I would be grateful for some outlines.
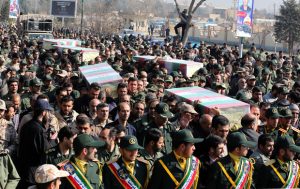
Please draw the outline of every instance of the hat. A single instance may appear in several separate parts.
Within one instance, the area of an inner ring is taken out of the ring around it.
[[[276,148],[280,148],[278,149],[284,148],[288,148],[288,149],[297,153],[300,153],[300,147],[296,145],[293,139],[294,138],[292,138],[288,135],[283,135],[279,136],[276,142],[275,147]]]
[[[53,111],[53,109],[47,100],[41,99],[40,99],[36,101],[35,104],[34,109],[42,110],[46,110]]]
[[[226,84],[221,82],[222,83],[216,83],[216,87],[220,87],[224,89],[228,89],[227,88]]]
[[[198,114],[195,110],[193,106],[189,104],[184,103],[181,107],[180,110],[181,113],[186,112],[188,112],[194,114]]]
[[[158,104],[157,104],[155,108],[155,111],[161,116],[169,118],[173,117],[173,114],[169,111],[169,107],[168,104],[162,102]]]
[[[275,119],[280,117],[280,113],[279,115],[277,108],[273,107],[272,107],[268,109],[267,108],[266,114],[265,114],[267,118],[275,118]]]
[[[75,139],[73,143],[74,149],[82,149],[86,147],[96,147],[96,148],[105,146],[105,142],[100,140],[98,141],[94,140],[92,136],[88,134],[82,134],[78,135]]]
[[[230,134],[229,134],[227,138],[227,145],[231,147],[237,147],[241,146],[241,145],[246,147],[253,148],[256,146],[256,143],[251,141],[248,141],[244,133],[238,132],[234,132]]]
[[[0,99],[0,110],[6,110],[6,105],[5,101]]]
[[[35,78],[31,80],[30,81],[29,85],[32,86],[42,86],[43,84],[41,80],[37,78]]]
[[[68,49],[64,49],[62,53],[63,54],[68,54]]]
[[[51,164],[45,164],[38,167],[35,172],[35,179],[36,183],[42,184],[43,183],[47,183],[52,181],[58,178],[70,176],[68,175],[70,174],[66,171],[60,170],[59,171],[57,167]]]
[[[174,141],[179,142],[195,143],[199,143],[203,141],[205,139],[201,138],[194,138],[193,134],[192,133],[189,129],[183,129],[173,133],[172,138]]]
[[[183,75],[181,75],[176,71],[174,71],[170,73],[171,76],[176,77],[181,77]]]
[[[247,78],[247,80],[256,80],[256,77],[253,75],[249,75]]]
[[[199,78],[199,82],[200,81],[206,82],[206,77],[202,76],[200,76]]]
[[[50,81],[54,79],[50,76],[52,75],[47,74],[44,78],[45,81]]]
[[[289,107],[289,108],[291,111],[295,111],[299,112],[299,108],[298,105],[294,104],[291,104]]]
[[[281,117],[286,118],[292,118],[293,117],[292,112],[290,109],[282,109],[280,112]]]
[[[149,85],[149,87],[147,87],[149,92],[153,92],[153,93],[157,92],[158,88],[156,85],[152,84],[153,85]]]
[[[198,74],[207,75],[208,73],[207,69],[203,67],[204,68],[200,68],[198,72]]]
[[[64,70],[61,70],[60,73],[59,71],[57,75],[63,78],[67,76],[68,74],[68,72]]]
[[[171,75],[167,75],[165,78],[165,82],[171,82],[172,84],[173,80],[173,77]]]
[[[281,94],[289,94],[289,89],[286,87],[281,87],[280,89],[279,87],[278,93]]]
[[[245,72],[246,71],[245,68],[240,67],[239,69],[238,67],[237,73],[241,72]]]
[[[121,148],[131,151],[133,150],[144,149],[140,146],[139,145],[136,137],[131,135],[127,135],[127,136],[122,137],[120,143],[120,148]]]

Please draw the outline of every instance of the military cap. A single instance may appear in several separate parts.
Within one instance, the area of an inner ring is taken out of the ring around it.
[[[206,77],[202,76],[200,76],[199,79],[199,81],[203,81],[206,82]]]
[[[282,109],[280,112],[281,117],[286,118],[292,118],[293,117],[292,112],[290,109]]]
[[[20,64],[21,65],[27,65],[27,63],[25,59],[21,61]]]
[[[32,86],[42,86],[43,84],[41,80],[37,78],[35,78],[31,80],[30,81],[29,85]]]
[[[5,101],[0,99],[0,110],[6,110],[6,105]]]
[[[183,75],[181,75],[176,71],[172,71],[170,74],[171,76],[176,77],[181,77]]]
[[[270,107],[272,108],[267,109],[266,113],[266,117],[269,118],[275,118],[275,119],[280,117],[280,114],[278,113],[278,109],[274,107]]]
[[[200,68],[198,72],[199,74],[203,75],[207,75],[208,73],[207,69],[203,67],[204,68]]]
[[[299,106],[295,104],[290,104],[289,109],[293,112],[298,112],[299,114]]]
[[[157,81],[165,82],[165,80],[163,78],[159,77],[158,76]]]
[[[183,129],[173,133],[172,137],[173,141],[178,142],[195,143],[199,143],[203,141],[205,139],[201,138],[194,138],[192,132],[188,129]]]
[[[165,78],[165,82],[171,82],[172,84],[173,80],[173,77],[171,75],[167,75]]]
[[[217,85],[216,86],[217,88],[220,87],[224,89],[227,89],[227,87],[225,83],[220,82],[215,84]]]
[[[222,70],[222,66],[219,64],[214,64],[213,66],[213,70],[214,69],[221,71]]]
[[[281,87],[280,89],[279,87],[278,93],[281,94],[289,94],[289,89],[286,87]]]
[[[131,151],[135,150],[144,149],[140,146],[139,145],[136,137],[131,135],[127,135],[127,136],[122,137],[120,143],[120,148],[125,149]]]
[[[276,142],[275,147],[275,148],[280,149],[288,149],[294,152],[299,153],[300,153],[300,147],[296,145],[292,137],[288,135],[283,135],[279,136]]]
[[[32,54],[29,54],[25,57],[28,59],[34,59]]]
[[[153,93],[157,92],[158,88],[156,85],[152,84],[150,84],[147,88],[149,92],[155,92]]]
[[[234,132],[230,134],[229,134],[227,138],[227,146],[233,147],[233,148],[241,146],[249,147],[250,148],[254,148],[256,145],[256,143],[251,141],[248,141],[244,133],[240,132]]]
[[[68,171],[60,170],[55,166],[51,164],[45,164],[38,167],[35,172],[35,179],[36,183],[42,184],[44,183],[48,183],[52,181],[53,181],[58,178],[70,176],[69,175]]]
[[[32,66],[26,70],[29,72],[36,72],[37,71],[37,67],[36,66]]]
[[[246,72],[246,69],[242,67],[240,67],[239,69],[238,67],[237,73],[241,72],[239,73],[243,72]]]
[[[87,134],[82,134],[78,135],[75,139],[73,143],[74,149],[82,149],[88,147],[93,147],[97,148],[106,146],[105,145],[105,142],[100,140],[99,141],[95,140],[94,140],[92,136]]]
[[[11,83],[15,82],[19,83],[19,79],[15,77],[11,77],[7,82],[8,85],[12,84]]]
[[[188,112],[194,114],[198,114],[198,112],[196,112],[193,106],[189,104],[185,103],[181,106],[180,111],[181,113]]]
[[[157,104],[155,108],[155,110],[160,116],[169,118],[173,117],[173,114],[169,111],[169,107],[168,104],[162,102],[158,104]]]

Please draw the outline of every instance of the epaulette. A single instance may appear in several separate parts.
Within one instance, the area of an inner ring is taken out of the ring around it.
[[[291,129],[296,132],[299,133],[300,133],[300,130],[292,126],[291,125]]]
[[[272,159],[264,163],[265,166],[269,166],[275,163],[277,161],[274,159]]]
[[[69,162],[69,159],[67,159],[57,164],[58,167],[62,167],[67,163]]]
[[[45,151],[46,154],[48,154],[54,151],[55,151],[55,147],[51,148]]]
[[[138,157],[135,159],[146,164],[148,164],[150,163],[146,160],[140,157]]]

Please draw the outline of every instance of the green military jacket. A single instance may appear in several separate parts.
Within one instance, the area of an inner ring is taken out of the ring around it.
[[[26,110],[30,108],[31,107],[30,100],[30,98],[34,95],[30,92],[26,93],[21,96],[21,108],[22,110]]]
[[[256,86],[258,86],[263,89],[263,93],[266,94],[270,92],[271,92],[271,90],[273,86],[273,84],[271,80],[266,81],[268,82],[261,81],[263,80],[259,80],[256,84]]]
[[[277,159],[275,161],[274,159],[267,162],[260,170],[256,170],[258,171],[258,176],[256,181],[255,179],[256,188],[282,188],[284,185],[281,181],[278,175],[277,175],[272,167],[273,165],[278,172],[285,181],[287,180],[289,173],[292,170],[289,170],[289,166],[285,166],[281,165]],[[300,175],[298,173],[297,175],[297,179],[299,182],[299,179]],[[295,188],[299,188],[299,183],[295,186]],[[293,162],[294,161],[290,161],[289,164]]]
[[[86,166],[87,170],[84,176],[85,176],[86,180],[89,182],[93,189],[103,189],[103,184],[102,179],[99,178],[102,177],[102,167],[98,160],[94,160],[96,161],[88,161]],[[62,179],[62,185],[61,183],[60,189],[69,189],[74,188],[66,177]],[[63,167],[64,165],[70,161],[71,162],[76,165],[75,157],[73,155],[70,159],[63,162],[58,165],[59,167]]]
[[[154,164],[155,161],[163,156],[164,155],[160,152],[156,152],[155,155],[156,156],[151,156],[145,149],[143,149],[139,150],[139,152],[138,157],[145,160],[146,161],[148,161],[152,171],[152,168]]]
[[[144,144],[144,138],[146,130],[148,129],[150,124],[152,124],[153,120],[150,119],[148,115],[145,115],[143,116],[137,121],[133,123],[133,125],[136,129],[137,136],[138,142],[142,147]]]
[[[148,189],[175,189],[176,185],[172,179],[159,161],[159,160],[154,163],[154,166],[151,178],[149,182]],[[174,152],[172,152],[162,157],[160,160],[162,160],[165,165],[169,170],[177,181],[178,182],[180,183],[184,177],[185,175],[185,171],[187,170],[183,170],[180,165],[175,156]],[[192,189],[194,189],[199,188],[198,181],[198,176],[196,176],[195,180],[191,188]],[[199,175],[199,167],[197,171],[197,175]]]
[[[106,149],[100,150],[98,150],[98,158],[100,162],[104,164],[104,163],[109,162],[116,161],[121,155],[120,151],[119,150],[119,146],[117,145],[115,145],[115,147],[113,151],[112,152],[108,152]]]
[[[73,154],[74,156],[74,152],[72,151],[67,155],[63,155],[60,150],[58,145],[56,145],[56,146],[49,149],[45,152],[46,154],[46,163],[49,164],[57,165],[62,162],[66,160],[66,159],[70,159]]]
[[[217,162],[215,162],[212,166],[211,171],[209,177],[209,183],[207,188],[210,189],[221,189],[219,188],[226,189],[233,188],[232,184],[229,181],[226,176]],[[232,179],[234,181],[236,180],[237,174],[234,169],[234,163],[230,156],[228,155],[219,160],[218,162],[220,162],[223,166],[227,172],[228,174]],[[248,182],[251,182],[251,188],[254,188],[254,185],[252,181],[252,174],[250,179],[248,179]]]
[[[8,154],[1,152],[0,153],[0,188],[7,189],[12,189],[16,188],[19,182],[20,178],[16,169],[13,162]]]
[[[120,170],[118,171],[118,175],[115,175],[113,173],[109,167],[110,164],[115,162],[113,162],[104,165],[103,170],[103,176],[104,188],[107,189],[122,189],[124,188],[119,181],[120,178],[123,179],[127,178],[129,173],[126,168],[122,158],[119,158],[116,162],[120,167]],[[147,162],[140,159],[135,160],[134,171],[133,177],[134,176],[141,186],[141,188],[147,188],[149,177],[149,166]],[[117,176],[119,179],[115,178]]]

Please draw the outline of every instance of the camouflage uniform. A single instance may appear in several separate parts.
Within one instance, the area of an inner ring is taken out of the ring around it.
[[[11,155],[16,149],[16,141],[17,135],[15,130],[13,126],[9,124],[8,123],[3,117],[1,120],[0,118],[0,142],[1,148],[10,153]]]

